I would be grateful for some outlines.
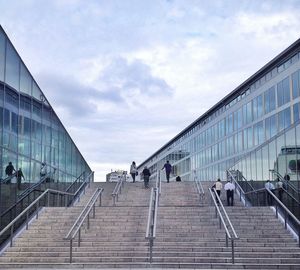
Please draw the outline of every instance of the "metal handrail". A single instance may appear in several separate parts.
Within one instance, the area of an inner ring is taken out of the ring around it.
[[[285,229],[287,229],[287,216],[290,216],[294,221],[298,227],[298,243],[300,248],[300,222],[297,217],[295,217],[291,211],[282,203],[270,189],[266,188],[264,189],[275,199],[276,203],[277,203],[275,207],[276,211],[276,216],[278,219],[278,205],[283,209],[285,213],[284,216],[285,225]]]
[[[205,194],[204,189],[201,182],[198,178],[196,174],[196,172],[194,176],[194,180],[197,190],[197,191],[199,195],[200,202],[202,201]]]
[[[25,214],[26,214],[26,229],[28,229],[29,211],[33,207],[35,206],[36,208],[36,219],[38,219],[38,210],[40,206],[39,205],[40,200],[46,196],[46,193],[48,197],[47,200],[47,204],[49,207],[50,203],[50,194],[52,193],[56,193],[57,195],[61,194],[59,195],[75,196],[75,194],[73,194],[61,191],[50,189],[45,190],[40,196],[27,207],[13,220],[0,232],[0,237],[9,229],[11,230],[10,235],[10,246],[12,246],[14,228],[14,224]],[[65,206],[67,206],[67,201],[65,198]]]
[[[82,172],[76,179],[76,180],[69,185],[66,190],[67,193],[76,183],[80,182],[81,178],[82,179],[84,180],[84,176],[85,172]]]
[[[103,188],[97,188],[84,208],[65,237],[64,236],[64,240],[69,240],[70,242],[70,263],[72,263],[72,259],[73,241],[77,234],[78,234],[78,247],[80,246],[81,240],[81,228],[83,224],[87,217],[87,229],[89,229],[90,225],[90,218],[89,214],[93,208],[93,218],[95,218],[95,205],[99,197],[99,206],[101,206],[101,197],[103,190]]]
[[[151,188],[150,200],[149,204],[148,217],[146,232],[145,239],[149,241],[149,262],[152,263],[153,257],[153,251],[154,241],[156,237],[156,230],[157,220],[158,206],[159,194],[159,190],[156,188]]]
[[[15,173],[14,173],[11,175],[3,179],[0,179],[0,183],[3,184],[5,184],[6,183],[14,177],[16,177],[17,173],[16,171]]]
[[[232,253],[232,264],[234,264],[234,240],[240,239],[239,238],[229,218],[221,200],[215,189],[211,190],[213,189],[209,188],[209,191],[214,203],[216,211],[216,218],[218,213],[219,214],[220,226],[220,230],[222,226],[222,223],[225,230],[226,240],[226,247],[228,247],[228,239],[232,240],[231,241]],[[223,212],[228,223],[233,234],[233,238],[231,235],[228,229],[220,210],[220,208],[216,201],[215,196],[217,198],[221,206]],[[214,197],[213,192],[215,193],[215,195]]]
[[[118,201],[119,194],[121,194],[122,189],[122,185],[123,187],[125,180],[126,182],[126,174],[123,174],[120,178],[115,187],[111,195],[113,199],[113,206],[116,206],[116,201]]]
[[[162,188],[161,185],[161,179],[160,170],[158,170],[156,182],[156,188],[158,188],[159,197],[160,197]]]
[[[289,181],[284,178],[279,172],[274,169],[273,169],[269,170],[269,171],[274,174],[283,182],[294,191],[298,194],[300,193],[300,189],[298,189]]]

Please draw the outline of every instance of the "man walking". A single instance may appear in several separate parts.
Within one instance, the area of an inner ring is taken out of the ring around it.
[[[169,183],[170,174],[172,169],[172,167],[168,160],[167,160],[162,169],[162,170],[165,169],[166,175],[167,183]]]
[[[229,179],[228,181],[225,185],[224,188],[226,192],[227,198],[227,205],[229,206],[233,206],[234,202],[234,191],[235,187],[234,184],[231,183]]]
[[[144,182],[144,184],[145,188],[149,188],[149,181],[151,174],[148,168],[146,167],[148,166],[145,166],[143,171],[142,171]]]

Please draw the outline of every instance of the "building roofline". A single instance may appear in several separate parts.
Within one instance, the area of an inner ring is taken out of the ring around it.
[[[168,142],[165,144],[139,165],[138,169],[159,153],[164,150],[186,132],[191,129],[199,123],[204,120],[214,112],[216,111],[229,101],[242,92],[247,90],[251,85],[261,77],[268,73],[269,71],[285,62],[291,55],[298,52],[300,47],[300,38],[293,43],[278,55],[266,64],[241,84],[228,94],[222,99],[198,118],[185,128]]]
[[[2,31],[16,52],[20,60],[32,78],[33,82],[37,85],[39,89],[42,93],[44,97],[49,105],[52,111],[57,118],[59,122],[62,126],[68,135],[72,142],[75,146],[81,156],[86,163],[90,170],[92,171],[92,170],[82,154],[75,143],[67,130],[58,116],[53,108],[51,104],[48,100],[46,96],[43,92],[41,88],[28,68],[21,57],[14,45],[11,41],[7,34],[3,28],[1,24],[0,25],[0,32],[2,29]]]

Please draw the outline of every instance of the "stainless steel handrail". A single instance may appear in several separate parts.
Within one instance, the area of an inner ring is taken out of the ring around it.
[[[297,189],[290,181],[285,179],[279,172],[274,169],[272,169],[268,171],[272,172],[271,173],[276,175],[281,181],[287,185],[287,187],[291,188],[292,190],[298,194],[300,193],[300,189]]]
[[[276,203],[277,203],[275,207],[276,212],[276,216],[278,219],[278,204],[283,209],[285,213],[284,215],[285,229],[287,229],[287,217],[290,216],[294,221],[298,227],[298,243],[300,248],[300,222],[297,217],[295,217],[293,213],[282,203],[270,189],[266,188],[265,190],[275,199]]]
[[[150,200],[149,205],[148,218],[145,239],[149,241],[149,260],[151,264],[153,260],[153,251],[154,241],[156,237],[156,230],[157,220],[158,206],[159,194],[159,190],[156,188],[151,188]]]
[[[220,226],[220,230],[222,226],[222,223],[225,230],[226,240],[226,247],[228,247],[228,239],[232,240],[231,241],[232,253],[232,264],[234,264],[234,240],[240,239],[239,238],[230,220],[224,207],[220,198],[215,189],[211,190],[213,189],[209,188],[209,191],[214,203],[216,211],[216,218],[218,213],[219,214]],[[231,235],[228,229],[220,210],[220,208],[217,203],[215,197],[218,199],[219,202],[221,206],[223,212],[228,223],[233,234],[233,238]],[[214,197],[213,193],[213,191],[215,195]]]
[[[125,180],[126,182],[126,174],[123,174],[120,178],[115,187],[111,195],[113,199],[113,206],[116,206],[116,201],[118,201],[118,197],[120,193],[121,195],[122,188],[124,185]]]
[[[199,195],[200,202],[203,201],[203,198],[205,194],[204,189],[201,182],[198,178],[196,174],[196,172],[194,176],[194,180],[197,190],[197,191]]]
[[[78,234],[78,247],[80,246],[81,238],[81,228],[83,224],[87,217],[87,229],[89,229],[90,225],[90,218],[89,214],[93,208],[93,218],[95,218],[95,205],[99,197],[99,206],[101,206],[101,197],[103,190],[103,188],[97,188],[84,208],[65,237],[64,236],[64,240],[69,240],[70,242],[70,263],[72,263],[72,259],[73,241],[77,234]]]
[[[160,197],[162,188],[161,185],[161,177],[160,172],[161,174],[160,170],[158,170],[157,175],[156,184],[156,188],[158,188],[159,197]]]
[[[51,189],[47,189],[47,190],[43,192],[40,196],[27,207],[13,220],[0,232],[0,236],[1,236],[9,229],[11,230],[10,235],[10,246],[12,246],[13,242],[12,243],[13,239],[14,226],[17,221],[25,214],[26,214],[26,229],[28,229],[29,215],[29,210],[31,210],[31,208],[35,206],[36,208],[36,219],[38,219],[39,207],[40,207],[39,203],[41,199],[45,197],[47,193],[48,198],[47,199],[47,204],[49,207],[50,203],[50,194],[53,193],[70,196],[75,196],[75,194],[65,192]],[[65,198],[65,206],[67,206],[67,201]]]

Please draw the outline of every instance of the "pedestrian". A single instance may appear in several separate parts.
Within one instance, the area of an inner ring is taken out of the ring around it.
[[[282,200],[282,195],[284,190],[283,189],[283,182],[278,178],[277,177],[276,188],[278,192],[278,197],[281,202]]]
[[[133,181],[134,184],[135,182],[135,178],[138,174],[138,171],[137,170],[135,161],[133,161],[130,167],[130,173],[132,177]]]
[[[266,184],[265,182],[265,187],[266,189],[272,191],[270,192],[274,193],[274,189],[275,189],[274,185],[269,181],[271,180],[267,180]],[[271,194],[267,191],[266,190],[267,194],[267,201],[268,205],[272,205],[273,201],[273,198]]]
[[[40,177],[43,178],[45,177],[47,173],[47,169],[45,161],[44,163],[43,161],[41,166],[40,173]]]
[[[219,201],[218,196],[220,199],[221,193],[221,189],[222,191],[223,186],[220,179],[219,177],[214,185],[214,189],[215,188],[217,194],[216,196],[216,200],[219,205]]]
[[[146,167],[148,166],[145,166],[142,173],[143,174],[144,184],[145,188],[149,188],[149,181],[151,174],[148,168]]]
[[[22,178],[25,180],[23,173],[21,168],[19,168],[16,174],[17,180],[17,186],[20,191],[21,188],[21,184]]]
[[[165,169],[166,175],[167,183],[169,183],[170,175],[172,168],[172,167],[168,160],[167,160],[162,169],[161,170]]]
[[[14,172],[16,172],[14,166],[13,167],[12,162],[8,162],[10,163],[6,166],[5,173],[9,179],[8,178],[7,183],[11,183],[11,179],[13,175]]]
[[[234,202],[234,191],[235,187],[233,183],[229,180],[228,180],[224,187],[225,192],[226,190],[227,200],[227,205],[229,206],[233,206]]]

